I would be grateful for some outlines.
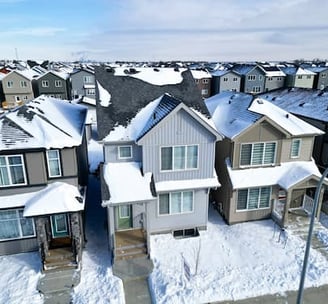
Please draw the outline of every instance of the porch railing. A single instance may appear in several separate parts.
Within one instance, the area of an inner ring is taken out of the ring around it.
[[[303,198],[303,202],[302,206],[305,211],[306,209],[306,212],[310,215],[312,214],[314,205],[314,199],[306,195],[305,194]]]

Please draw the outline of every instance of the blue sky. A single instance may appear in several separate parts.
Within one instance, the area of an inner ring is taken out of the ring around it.
[[[107,61],[124,60],[142,61],[147,60],[199,60],[222,61],[263,60],[282,60],[328,58],[328,1],[316,0],[164,0],[61,0],[54,1],[44,0],[0,0],[0,34],[2,38],[0,46],[0,59],[15,59],[17,54],[19,59],[52,60],[78,60],[83,59]]]

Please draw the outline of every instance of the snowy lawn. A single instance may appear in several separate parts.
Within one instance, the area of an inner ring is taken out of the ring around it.
[[[214,301],[233,300],[273,293],[282,293],[288,290],[298,290],[300,275],[304,256],[305,242],[298,237],[289,234],[287,240],[282,234],[279,241],[279,232],[272,220],[259,221],[227,226],[214,210],[210,210],[209,222],[207,231],[200,232],[200,237],[184,239],[176,239],[170,234],[151,236],[151,255],[155,266],[149,280],[156,303],[202,303]],[[309,266],[305,283],[306,287],[328,284],[328,261],[318,252],[312,249],[309,261]],[[191,274],[190,282],[187,280],[184,272],[182,255],[190,266]],[[320,235],[322,239],[328,236],[328,229],[325,235]]]

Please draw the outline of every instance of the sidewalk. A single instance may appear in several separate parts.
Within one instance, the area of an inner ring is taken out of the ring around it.
[[[238,304],[295,304],[297,300],[298,291],[289,291],[282,295],[278,294],[261,296],[253,298],[250,298],[242,300],[232,301],[214,302],[211,304],[233,304],[231,303]],[[328,285],[324,285],[319,287],[306,289],[304,292],[303,300],[303,304],[326,304],[328,301]]]

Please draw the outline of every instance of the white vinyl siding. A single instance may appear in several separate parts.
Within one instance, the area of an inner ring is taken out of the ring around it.
[[[301,143],[301,139],[294,139],[292,140],[291,151],[291,158],[299,158],[300,154]]]
[[[49,177],[58,177],[62,175],[61,173],[61,169],[60,158],[59,150],[48,150],[47,153],[47,157],[48,169]]]
[[[162,194],[159,195],[158,204],[159,215],[168,215],[185,213],[189,213],[193,212],[193,192],[191,191],[185,191],[181,192],[173,192]]]
[[[25,185],[26,183],[26,178],[24,164],[22,155],[14,155],[10,156],[0,156],[0,187],[8,186],[12,186]]]
[[[253,188],[238,190],[237,207],[237,211],[244,210],[264,209],[270,207],[271,189],[271,187],[264,187],[260,188]]]
[[[161,149],[161,171],[172,171],[196,169],[198,168],[198,145],[191,145],[189,146],[185,146],[163,147]]]
[[[27,86],[27,82],[25,81],[20,81],[20,87],[22,88],[26,88]]]
[[[0,241],[16,239],[31,237],[35,236],[35,230],[34,223],[32,218],[27,218],[23,217],[23,209],[17,209],[15,210],[4,210],[0,211]]]
[[[275,160],[276,147],[276,143],[274,142],[266,142],[268,143],[263,143],[243,144],[241,145],[240,162],[240,166],[252,166],[267,165],[274,164]]]

